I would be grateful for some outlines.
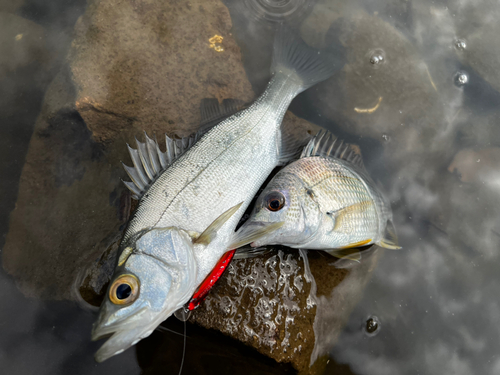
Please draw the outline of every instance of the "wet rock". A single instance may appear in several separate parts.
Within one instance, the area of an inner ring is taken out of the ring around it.
[[[200,123],[199,104],[203,98],[214,97],[221,101],[227,98],[235,98],[249,103],[254,96],[241,63],[240,52],[231,34],[232,23],[226,7],[218,0],[198,0],[187,2],[154,2],[143,0],[129,2],[108,0],[90,2],[85,15],[78,20],[75,29],[75,37],[70,55],[70,64],[77,90],[76,105],[78,111],[92,132],[93,138],[101,142],[111,141],[125,128],[134,128],[136,132],[144,130],[159,134],[165,133],[187,136],[196,130]]]
[[[49,87],[44,105],[35,127],[20,180],[17,204],[10,218],[10,226],[2,256],[4,269],[15,278],[21,290],[25,295],[51,299],[72,298],[74,280],[83,264],[95,257],[95,245],[110,234],[120,223],[119,196],[124,189],[118,183],[121,174],[118,169],[107,160],[101,147],[92,140],[90,132],[77,112],[71,109],[72,97],[71,86],[67,86],[68,80],[62,72]]]
[[[311,250],[308,254],[309,266],[305,264],[297,250],[288,250],[277,249],[263,257],[233,261],[226,272],[204,302],[193,314],[190,320],[207,328],[216,329],[253,347],[262,353],[280,362],[290,363],[301,373],[320,373],[326,364],[326,358],[330,349],[334,344],[351,311],[361,296],[362,291],[380,255],[379,251],[365,254],[360,265],[347,269],[338,269],[332,265],[336,259]]]

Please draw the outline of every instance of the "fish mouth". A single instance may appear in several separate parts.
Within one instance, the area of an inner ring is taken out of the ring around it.
[[[147,308],[143,308],[133,315],[114,322],[110,324],[106,322],[99,321],[94,324],[91,335],[92,342],[105,338],[109,338],[98,350],[95,355],[96,362],[102,362],[109,358],[122,352],[135,344],[142,339],[150,335],[156,327],[156,319],[150,319]]]

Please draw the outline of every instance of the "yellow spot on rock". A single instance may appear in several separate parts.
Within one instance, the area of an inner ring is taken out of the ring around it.
[[[373,108],[368,108],[364,109],[356,107],[353,109],[358,113],[372,113],[376,111],[380,105],[380,102],[381,104],[383,98],[381,97],[379,97],[378,102]]]
[[[222,36],[215,34],[217,35],[215,35],[209,39],[209,43],[210,43],[209,47],[214,49],[217,52],[223,52],[224,50],[224,49],[221,44],[222,44],[223,38]]]
[[[15,40],[18,41],[22,39],[23,35],[24,34],[19,34],[15,36]]]

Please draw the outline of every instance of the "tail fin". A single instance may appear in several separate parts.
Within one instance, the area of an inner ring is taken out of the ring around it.
[[[282,24],[276,31],[271,71],[274,75],[281,73],[295,76],[301,88],[299,92],[303,91],[317,83],[329,78],[333,73],[340,70],[344,64],[344,56],[343,47],[339,44],[331,47],[332,50],[319,50],[309,46],[293,31]]]

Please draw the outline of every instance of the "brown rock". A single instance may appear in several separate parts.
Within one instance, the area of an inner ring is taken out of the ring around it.
[[[201,99],[207,97],[225,98],[229,96],[247,101],[254,96],[240,63],[239,50],[228,33],[231,23],[224,6],[215,1],[200,4],[180,5],[135,3],[110,9],[111,1],[91,3],[77,26],[77,33],[70,59],[71,67],[64,66],[47,91],[30,145],[20,183],[17,205],[11,216],[10,227],[3,253],[3,266],[17,281],[25,295],[56,299],[79,298],[74,292],[84,279],[89,288],[86,299],[97,304],[94,297],[102,294],[113,268],[113,255],[105,252],[116,239],[120,226],[126,222],[130,205],[127,192],[120,180],[126,176],[120,164],[121,160],[130,163],[125,144],[130,142],[144,130],[151,134],[168,132],[180,135],[189,134],[199,126]],[[316,130],[315,126],[291,114],[286,114],[287,130],[299,139]],[[146,66],[141,66],[140,77],[128,74],[132,70],[107,70],[111,58],[129,67],[147,55]],[[208,46],[205,36],[213,33],[227,35],[220,44],[225,50],[218,53]],[[153,90],[156,99],[146,102],[129,82],[136,79],[142,90]],[[175,116],[170,117],[172,124],[159,120],[167,109],[175,109]],[[96,106],[82,107],[83,97],[102,104],[97,112]],[[147,20],[150,15],[152,24],[147,27],[140,20]],[[129,59],[119,54],[117,50],[128,51]],[[167,19],[151,15],[156,12],[167,15]],[[158,84],[164,81],[170,84],[160,90]],[[146,42],[137,36],[152,35]],[[175,51],[177,58],[162,55]],[[138,99],[131,106],[125,101]],[[169,28],[156,30],[163,24]],[[205,12],[209,18],[200,19]],[[115,14],[118,8],[123,16]],[[84,24],[88,33],[82,32]]]
[[[378,259],[380,252],[366,253],[362,260],[361,264],[350,269],[338,269],[331,265],[336,259],[311,250],[308,254],[310,271],[297,250],[276,250],[263,257],[233,261],[226,272],[204,302],[192,315],[191,320],[207,328],[216,329],[253,347],[262,353],[280,362],[289,362],[301,373],[319,373],[326,364],[325,356],[334,344],[351,311],[361,296],[362,291]]]
[[[3,266],[16,280],[24,295],[54,299],[71,298],[73,282],[80,268],[96,255],[92,254],[95,245],[110,233],[119,222],[119,197],[123,189],[119,184],[120,170],[106,160],[101,148],[91,139],[91,135],[78,113],[71,111],[71,86],[61,90],[64,80],[62,73],[49,87],[44,106],[35,127],[19,184],[18,201],[10,219],[10,226],[3,253]],[[51,104],[59,104],[59,109],[52,108]]]
[[[71,69],[77,89],[76,107],[91,131],[94,138],[100,142],[112,141],[123,128],[134,128],[136,132],[146,130],[160,134],[165,132],[185,136],[195,131],[200,123],[199,104],[203,98],[214,97],[221,101],[227,98],[235,98],[248,102],[254,97],[241,62],[240,51],[231,34],[232,23],[226,7],[218,0],[195,0],[190,2],[137,0],[133,1],[107,0],[90,2],[86,12],[77,23],[70,58]]]
[[[173,2],[163,3],[102,1],[91,3],[76,27],[76,37],[70,57],[70,68],[64,67],[48,89],[29,149],[21,178],[17,205],[11,216],[10,228],[3,251],[3,267],[15,278],[25,295],[54,299],[75,298],[74,280],[81,281],[80,274],[105,251],[127,217],[127,194],[119,179],[126,176],[119,162],[128,159],[125,142],[132,143],[133,137],[140,134],[138,129],[161,134],[166,131],[180,135],[189,134],[199,126],[201,98],[214,97],[221,99],[231,97],[247,101],[254,96],[241,65],[238,48],[229,34],[231,23],[226,8],[218,1],[177,5]],[[207,40],[217,33],[225,37],[221,42],[224,52],[216,52]],[[13,62],[0,60],[0,66],[7,74]],[[31,34],[27,33],[18,41],[11,35],[14,42],[29,42]],[[95,288],[103,287],[103,281],[92,283]],[[34,51],[42,43],[32,41]],[[20,33],[25,32],[19,21]]]

